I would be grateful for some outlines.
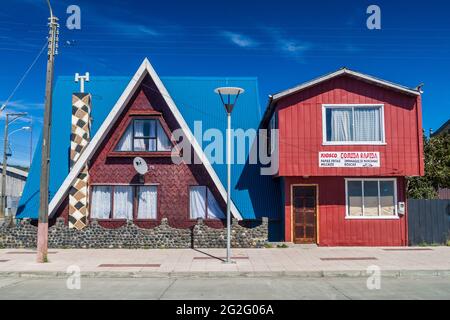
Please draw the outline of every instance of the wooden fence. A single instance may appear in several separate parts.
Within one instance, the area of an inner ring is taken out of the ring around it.
[[[434,244],[446,244],[449,239],[450,241],[450,200],[414,200],[410,199],[408,202],[408,229],[409,245]]]

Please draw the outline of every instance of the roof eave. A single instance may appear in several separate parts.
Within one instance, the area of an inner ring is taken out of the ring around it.
[[[368,75],[344,68],[337,71],[321,77],[315,79],[292,88],[273,95],[273,101],[277,101],[281,99],[299,92],[313,86],[338,76],[346,74],[362,80],[382,86],[391,89],[407,94],[415,96],[420,96],[421,94],[420,90],[413,89],[400,85],[379,79]]]

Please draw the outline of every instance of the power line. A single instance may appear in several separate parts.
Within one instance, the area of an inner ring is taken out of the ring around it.
[[[19,81],[15,88],[14,88],[12,92],[5,102],[3,104],[1,108],[2,111],[5,108],[16,92],[34,66],[41,55],[44,51],[47,46],[47,42],[46,42],[33,61],[22,77]]]

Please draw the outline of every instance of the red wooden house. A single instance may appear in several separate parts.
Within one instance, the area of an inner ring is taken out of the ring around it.
[[[263,122],[268,128],[279,128],[278,142],[279,170],[276,177],[280,179],[284,195],[283,229],[285,241],[299,243],[315,243],[325,246],[407,246],[406,177],[424,175],[420,88],[411,89],[343,68],[338,71],[277,94],[271,97]]]

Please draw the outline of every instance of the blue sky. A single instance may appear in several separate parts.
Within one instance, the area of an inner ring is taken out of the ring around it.
[[[148,57],[161,76],[256,76],[259,80],[261,103],[264,108],[268,96],[344,66],[411,87],[424,83],[423,108],[424,129],[436,129],[450,117],[450,3],[446,1],[430,0],[419,5],[410,1],[352,0],[290,1],[280,0],[178,1],[58,0],[53,0],[54,11],[61,21],[59,54],[56,58],[55,76],[89,72],[93,75],[133,75],[144,57]],[[0,16],[0,102],[5,101],[46,42],[48,9],[44,0],[16,0],[3,2]],[[33,144],[38,140],[42,123],[46,56],[45,50],[10,102],[9,111],[26,111],[33,116]],[[29,161],[30,132],[18,132],[11,137],[12,163],[27,165]],[[381,30],[368,30],[366,26],[366,8],[374,3],[381,8]],[[66,9],[71,3],[81,7],[81,30],[70,30],[65,27],[67,16]],[[13,130],[29,124],[16,122]],[[4,122],[1,118],[0,129],[2,133]]]

